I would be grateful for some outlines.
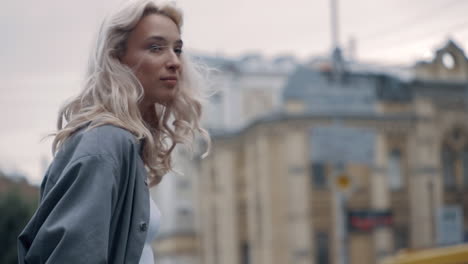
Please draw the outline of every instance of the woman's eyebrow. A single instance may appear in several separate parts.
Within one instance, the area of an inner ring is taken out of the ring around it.
[[[147,38],[146,41],[151,41],[151,40],[155,41],[168,43],[168,40],[165,38],[161,36],[151,36]],[[174,42],[174,44],[183,46],[183,41],[179,39]]]
[[[147,38],[146,41],[156,41],[163,42],[167,42],[167,41],[164,37],[158,36],[151,36]]]

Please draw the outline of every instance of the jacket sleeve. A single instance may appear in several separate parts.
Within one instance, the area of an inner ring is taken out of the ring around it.
[[[84,263],[108,263],[109,237],[111,218],[117,192],[118,172],[114,162],[108,157],[100,155],[93,155],[80,158],[67,165],[52,188],[44,196],[31,224],[34,235],[24,233],[19,236],[19,251],[24,253],[24,259],[19,255],[19,263],[67,263],[71,264]]]

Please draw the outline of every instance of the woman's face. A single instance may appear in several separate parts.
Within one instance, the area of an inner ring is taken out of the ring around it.
[[[151,14],[142,18],[135,28],[129,35],[124,55],[120,58],[121,62],[131,68],[142,85],[144,90],[144,97],[140,104],[141,109],[146,109],[156,103],[164,104],[170,101],[174,96],[178,85],[180,81],[181,67],[180,57],[183,43],[181,39],[180,32],[177,26],[171,19],[166,16],[158,14]]]

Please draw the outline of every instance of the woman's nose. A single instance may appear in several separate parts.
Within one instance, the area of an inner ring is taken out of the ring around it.
[[[171,51],[166,65],[169,69],[174,70],[174,71],[180,69],[181,62],[179,57],[175,52]]]

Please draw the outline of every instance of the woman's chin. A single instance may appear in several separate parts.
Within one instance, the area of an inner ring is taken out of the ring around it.
[[[172,93],[165,95],[158,98],[159,99],[155,101],[155,103],[160,104],[166,106],[173,102],[173,101],[175,97],[175,93]]]

